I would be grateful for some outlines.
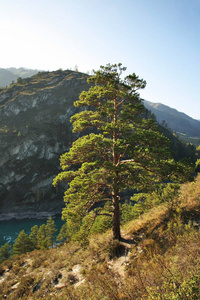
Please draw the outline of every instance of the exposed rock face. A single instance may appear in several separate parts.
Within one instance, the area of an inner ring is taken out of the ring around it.
[[[39,217],[60,212],[64,205],[63,200],[63,191],[56,189],[52,186],[52,181],[59,171],[59,159],[60,155],[69,149],[75,136],[72,135],[72,127],[70,121],[70,117],[79,110],[73,106],[73,102],[78,99],[80,91],[89,89],[86,79],[88,75],[71,71],[57,71],[52,73],[46,72],[39,73],[30,78],[25,79],[22,85],[16,84],[0,92],[0,219],[18,218],[27,217]]]

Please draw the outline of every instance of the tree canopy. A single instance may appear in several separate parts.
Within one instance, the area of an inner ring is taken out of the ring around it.
[[[87,78],[91,86],[88,91],[83,91],[74,105],[82,108],[81,112],[72,116],[73,132],[80,133],[85,131],[85,135],[78,138],[72,145],[69,151],[60,157],[60,164],[63,171],[57,175],[53,182],[54,186],[63,181],[68,181],[69,187],[65,193],[64,199],[66,206],[63,210],[62,216],[67,222],[67,235],[77,237],[87,234],[94,226],[101,216],[112,221],[113,239],[120,239],[120,212],[121,208],[120,203],[123,199],[123,191],[151,191],[158,184],[164,180],[171,180],[176,181],[185,180],[191,169],[185,167],[182,162],[174,163],[169,148],[169,140],[159,131],[155,120],[144,118],[144,107],[137,91],[146,87],[146,81],[140,78],[134,73],[123,78],[122,75],[127,69],[120,64],[111,65],[101,66],[98,71],[94,71],[94,76]],[[92,134],[87,132],[88,128],[93,128]]]

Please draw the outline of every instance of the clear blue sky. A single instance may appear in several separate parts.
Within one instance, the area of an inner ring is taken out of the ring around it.
[[[0,0],[0,35],[1,39],[0,54],[0,68],[19,67],[46,70],[52,70],[74,68],[78,66],[79,71],[86,72],[96,69],[101,65],[120,62],[127,67],[127,73],[135,73],[147,81],[147,87],[140,95],[148,101],[163,103],[179,110],[196,119],[200,119],[200,0],[55,0]]]

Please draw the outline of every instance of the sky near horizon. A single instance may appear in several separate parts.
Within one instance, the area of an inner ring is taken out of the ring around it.
[[[200,0],[58,0],[36,0],[32,1],[26,0],[0,0],[0,34],[1,38],[0,57],[0,68],[19,67],[51,71],[59,69],[75,69],[76,65],[79,71],[91,73],[93,69],[97,70],[100,65],[112,64],[121,62],[127,69],[127,74],[135,73],[148,82],[145,90],[140,93],[141,97],[152,102],[159,102],[181,111],[194,118],[200,120]]]

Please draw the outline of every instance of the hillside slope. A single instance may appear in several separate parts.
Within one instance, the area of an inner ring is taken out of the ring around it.
[[[60,212],[63,205],[63,193],[59,198],[59,191],[52,187],[52,180],[59,171],[59,156],[69,148],[73,139],[70,117],[78,110],[73,106],[73,102],[78,99],[80,91],[89,89],[86,81],[87,75],[71,71],[58,71],[53,73],[44,72],[23,80],[22,84],[15,84],[0,92],[0,151],[1,155],[0,164],[0,219],[16,217],[31,217],[45,215],[54,212]]]
[[[199,121],[192,118],[185,114],[167,106],[160,103],[153,103],[149,101],[145,100],[144,99],[144,104],[147,109],[151,110],[151,112],[155,115],[157,120],[161,124],[162,124],[164,120],[165,122],[169,128],[170,128],[175,132],[181,135],[181,136],[184,140],[184,136],[185,136],[185,140],[188,141],[186,138],[189,137],[197,138],[198,139],[200,145],[200,123]]]
[[[200,240],[200,175],[194,182],[183,184],[178,198],[172,198],[173,205],[168,202],[162,202],[156,206],[149,207],[145,213],[125,224],[122,228],[123,239],[118,243],[112,241],[110,232],[90,236],[88,242],[74,242],[70,241],[53,249],[45,250],[38,250],[18,256],[14,256],[0,265],[0,297],[10,300],[15,299],[74,299],[81,300],[85,299],[130,300],[152,299],[156,300],[187,299],[199,300],[200,288],[200,258],[199,254]]]

